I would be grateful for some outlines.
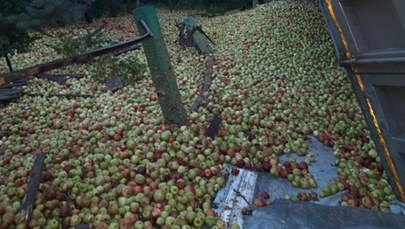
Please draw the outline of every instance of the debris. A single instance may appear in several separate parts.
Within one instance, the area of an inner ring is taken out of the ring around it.
[[[39,78],[48,80],[56,82],[61,85],[64,85],[68,79],[73,79],[71,78],[78,79],[85,77],[81,74],[53,74],[43,73],[38,75]]]
[[[209,137],[213,138],[217,135],[218,131],[220,125],[222,120],[216,116],[215,116],[210,120],[209,124],[206,127],[205,132],[204,134]]]
[[[106,91],[110,91],[114,92],[123,88],[124,86],[122,80],[120,76],[116,74],[108,79],[104,85],[104,87]]]

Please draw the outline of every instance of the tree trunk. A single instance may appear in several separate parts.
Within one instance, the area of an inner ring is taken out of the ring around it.
[[[257,7],[258,0],[252,0],[252,7],[253,9]]]

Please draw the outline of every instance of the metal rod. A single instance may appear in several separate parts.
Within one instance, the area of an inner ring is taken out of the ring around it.
[[[96,35],[102,31],[107,25],[107,22],[105,21],[102,22],[104,23],[93,32],[91,33],[90,37],[92,37]]]
[[[145,34],[135,39],[126,42],[113,45],[103,48],[98,49],[74,56],[56,60],[23,69],[8,73],[0,75],[0,86],[10,82],[24,78],[28,78],[35,75],[55,69],[68,66],[73,64],[77,64],[85,62],[90,60],[96,57],[100,56],[134,46],[135,45],[150,37],[153,37],[153,33],[145,22],[142,20],[140,21],[146,32]]]
[[[8,67],[10,72],[14,71],[13,70],[11,61],[6,53],[5,57],[7,64]]]
[[[114,52],[114,56],[118,56],[127,52],[133,51],[140,48],[142,46],[139,44],[137,44],[133,46],[119,51],[115,53]]]
[[[392,57],[388,58],[377,58],[359,59],[351,58],[351,59],[339,61],[342,66],[349,67],[353,65],[364,64],[378,64],[397,63],[405,63],[405,57]]]

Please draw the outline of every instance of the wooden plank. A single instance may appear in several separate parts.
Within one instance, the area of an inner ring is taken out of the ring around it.
[[[22,91],[22,89],[18,88],[0,88],[0,94],[3,95],[14,94],[23,92]]]
[[[48,98],[49,97],[58,97],[75,98],[84,98],[93,97],[92,95],[76,93],[77,94],[48,94],[46,95]],[[45,96],[45,95],[43,94],[29,93],[23,93],[23,95],[32,96]]]
[[[215,59],[214,56],[209,56],[208,59],[208,65],[204,75],[204,79],[203,82],[202,87],[200,90],[200,92],[193,104],[191,105],[190,110],[192,112],[197,112],[200,107],[208,102],[206,98],[204,98],[204,93],[209,91],[212,83],[213,67],[215,63]]]
[[[10,94],[6,95],[0,95],[0,101],[7,101],[16,99],[20,98],[21,95],[19,94]]]
[[[251,209],[251,204],[254,199],[254,195],[256,184],[258,177],[258,173],[244,169],[239,169],[239,174],[236,176],[230,175],[228,179],[229,180],[225,188],[224,193],[226,193],[221,199],[215,201],[220,203],[219,211],[218,217],[229,225],[233,225],[237,224],[242,228],[245,217],[243,213],[245,212],[244,209]]]
[[[27,80],[17,80],[19,81],[15,81],[11,83],[5,84],[1,86],[0,85],[0,89],[11,88],[22,86],[27,84]]]
[[[80,74],[53,74],[43,73],[38,76],[42,79],[44,79],[56,82],[61,85],[64,85],[68,79],[79,79],[84,77],[84,75]]]
[[[0,101],[6,101],[14,99],[18,99],[21,95],[22,89],[18,88],[1,88],[0,91]]]
[[[76,225],[75,228],[76,229],[90,229],[90,228],[88,224],[78,224],[80,225]]]
[[[150,31],[146,24],[142,22],[139,22],[140,25],[145,33],[145,34],[139,37],[129,41],[108,46],[108,47],[98,49],[69,57],[60,59],[19,70],[13,72],[7,73],[0,75],[0,86],[17,80],[29,78],[29,77],[52,70],[59,68],[68,66],[74,64],[78,64],[83,63],[97,57],[122,50],[128,48],[132,47],[137,44],[150,37],[151,36]]]
[[[186,125],[188,122],[188,118],[181,97],[171,64],[167,48],[160,28],[160,24],[154,7],[150,6],[144,6],[133,11],[135,21],[140,32],[144,32],[146,30],[141,26],[140,21],[143,20],[149,25],[154,37],[147,40],[142,43],[151,73],[153,82],[157,93],[158,99],[165,121],[169,124]]]
[[[36,199],[40,183],[42,179],[42,173],[45,156],[44,154],[39,154],[36,158],[32,169],[31,176],[28,183],[27,190],[20,209],[19,212],[16,217],[17,222],[20,223],[24,221],[28,224],[30,222]]]

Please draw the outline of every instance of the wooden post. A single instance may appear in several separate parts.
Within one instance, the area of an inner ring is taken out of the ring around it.
[[[144,20],[151,30],[153,34],[153,37],[142,42],[142,43],[151,73],[153,82],[157,93],[158,98],[166,123],[170,123],[180,125],[186,125],[188,122],[188,118],[181,97],[178,87],[170,61],[170,59],[166,45],[160,28],[160,24],[154,6],[144,6],[133,11],[134,17],[139,33],[142,34],[146,32],[140,21]]]
[[[257,7],[258,1],[259,0],[252,0],[252,7],[253,9]]]
[[[169,4],[170,12],[172,12],[174,7],[174,5],[173,0],[169,0]]]

